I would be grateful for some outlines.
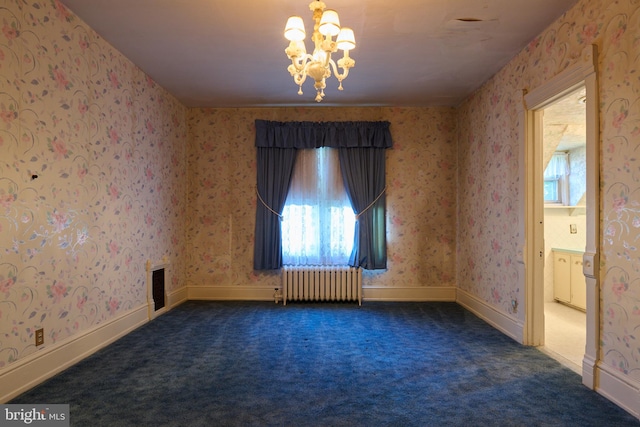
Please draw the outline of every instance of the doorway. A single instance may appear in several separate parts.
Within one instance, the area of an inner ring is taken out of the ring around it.
[[[567,367],[580,374],[586,343],[586,282],[582,270],[583,257],[586,243],[586,87],[581,87],[542,109],[542,173],[543,199],[544,213],[542,226],[544,230],[544,343],[540,349]]]
[[[586,170],[584,179],[586,190],[583,198],[584,206],[584,251],[570,258],[571,266],[569,274],[584,281],[583,295],[585,314],[585,341],[581,363],[577,369],[582,375],[582,383],[591,389],[595,389],[596,365],[598,360],[600,324],[598,255],[599,251],[599,154],[598,99],[596,72],[596,46],[586,46],[578,61],[548,81],[524,96],[525,112],[523,120],[523,129],[525,153],[524,163],[525,201],[525,302],[524,345],[545,346],[545,264],[549,264],[544,232],[545,226],[544,180],[543,173],[545,169],[543,152],[544,118],[547,109],[584,89],[585,123],[586,132],[585,157]],[[577,221],[570,223],[570,232],[578,228]],[[575,303],[570,300],[568,306]]]

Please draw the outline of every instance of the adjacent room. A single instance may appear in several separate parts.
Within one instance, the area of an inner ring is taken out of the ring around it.
[[[584,249],[586,245],[586,117],[585,88],[581,87],[544,110],[544,145],[543,174],[545,186],[544,199],[545,266],[544,270],[545,332],[545,349],[580,374],[586,341],[586,286],[582,270]]]
[[[489,405],[484,418],[473,418],[485,402],[497,402],[498,390],[467,379],[470,375],[519,395],[562,383],[570,397],[613,407],[630,426],[640,419],[640,266],[637,246],[640,223],[640,55],[640,5],[636,0],[444,1],[285,1],[268,4],[235,1],[7,0],[0,5],[0,401],[6,404],[66,373],[59,390],[71,389],[82,369],[139,369],[130,381],[152,395],[158,383],[143,384],[146,372],[162,384],[203,380],[197,369],[214,359],[228,367],[225,383],[232,389],[213,410],[230,423],[262,425],[301,421],[280,413],[251,418],[270,404],[260,393],[278,396],[285,391],[264,384],[246,389],[251,362],[262,359],[262,369],[278,362],[260,356],[266,348],[295,358],[353,358],[341,382],[326,382],[322,363],[309,370],[310,390],[365,391],[364,374],[394,377],[368,398],[381,405],[360,422],[424,426],[424,417],[451,423],[491,422],[504,407]],[[349,302],[306,303],[296,279],[309,264],[354,275],[343,294]],[[162,371],[163,361],[141,350],[162,345],[162,337],[171,337],[176,351],[165,362],[185,366],[185,378]],[[461,394],[436,396],[453,401],[477,392],[465,408],[425,403],[440,381]],[[369,411],[366,400],[336,409],[335,418],[304,412],[329,426],[347,422],[353,409]],[[466,363],[461,370],[431,370],[427,362],[447,353]],[[396,368],[375,370],[384,353],[401,355],[404,348],[414,351]],[[321,193],[330,214],[321,220],[310,207],[308,189]],[[291,319],[303,329],[277,330],[272,341],[264,334]],[[331,329],[348,321],[355,329],[341,336]],[[221,335],[200,340],[197,325]],[[228,357],[240,348],[252,353],[250,359]],[[503,423],[525,415],[508,412]],[[196,425],[214,418],[189,418]],[[114,406],[129,398],[113,395]],[[537,421],[568,423],[557,417]],[[406,399],[415,392],[426,400]],[[235,406],[243,414],[223,412]]]

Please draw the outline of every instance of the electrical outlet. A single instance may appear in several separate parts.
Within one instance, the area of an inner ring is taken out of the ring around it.
[[[577,234],[577,225],[575,224],[570,224],[570,234]]]
[[[35,345],[38,346],[43,345],[44,343],[44,333],[43,328],[42,328],[35,331]]]

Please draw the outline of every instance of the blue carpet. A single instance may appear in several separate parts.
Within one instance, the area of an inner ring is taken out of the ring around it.
[[[640,421],[581,384],[581,377],[534,348],[521,346],[455,303],[366,303],[361,307],[343,304],[296,304],[284,306],[266,302],[186,302],[16,399],[10,403],[70,403],[71,425],[82,426],[444,426],[640,426]]]

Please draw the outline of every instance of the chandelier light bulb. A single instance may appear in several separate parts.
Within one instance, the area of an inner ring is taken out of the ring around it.
[[[342,90],[342,81],[349,75],[349,70],[355,66],[355,61],[349,55],[349,51],[356,47],[355,37],[352,29],[347,27],[341,28],[338,14],[335,10],[327,9],[325,3],[320,0],[314,0],[308,6],[313,13],[314,29],[311,39],[314,45],[313,54],[308,54],[304,42],[306,34],[303,21],[300,16],[291,16],[287,21],[284,33],[285,38],[290,41],[289,46],[284,50],[291,62],[288,69],[295,82],[299,87],[298,94],[302,95],[302,86],[307,77],[312,77],[316,91],[315,101],[320,102],[323,98],[326,85],[326,78],[331,77],[332,73],[339,82],[338,89]],[[344,56],[335,62],[330,56],[341,49]],[[343,72],[338,72],[339,67]],[[337,36],[336,41],[332,39]]]
[[[298,49],[300,52],[301,53],[297,56],[302,56],[306,54],[306,48],[305,44],[303,40],[295,40],[297,41],[292,41],[291,44],[295,46],[295,49]]]

